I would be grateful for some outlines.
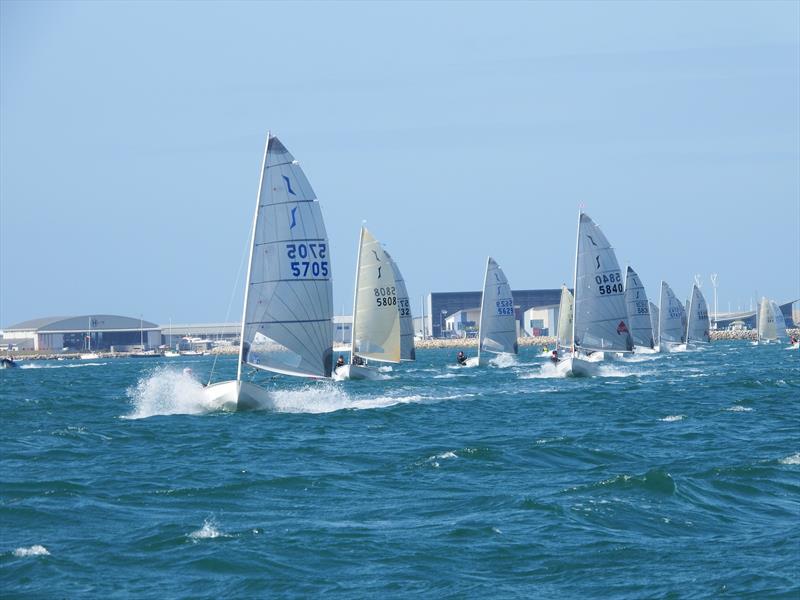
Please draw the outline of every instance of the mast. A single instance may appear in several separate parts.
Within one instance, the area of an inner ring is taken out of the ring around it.
[[[354,288],[353,313],[351,329],[351,364],[355,356],[355,341],[357,308],[360,270],[361,251],[363,242],[364,228],[363,223],[360,232],[357,256],[355,281]]]
[[[694,306],[695,295],[693,286],[689,303],[688,315],[687,316],[686,341],[687,349],[690,341],[690,334],[692,321],[692,317]]]
[[[269,146],[270,134],[268,130],[262,162],[257,195],[257,199],[251,231],[250,248],[247,273],[245,283],[240,340],[239,359],[237,365],[237,373],[236,382],[241,381],[243,351],[245,340],[246,315],[250,284],[250,280],[253,257],[256,228],[261,200],[261,193],[268,150]]]
[[[582,211],[580,209],[576,237],[576,245],[575,260],[573,284],[573,308],[572,331],[572,346],[571,351],[574,358],[575,355],[575,333],[576,321],[578,288],[577,283],[578,253],[579,247],[580,231]]]
[[[144,315],[140,314],[140,345],[142,349],[143,352],[145,349],[143,342],[143,316]]]
[[[482,342],[482,336],[484,332],[482,331],[484,306],[485,302],[488,277],[488,271],[491,260],[492,260],[490,255],[487,259],[487,261],[482,292],[479,319],[478,346],[478,358],[480,358]]]

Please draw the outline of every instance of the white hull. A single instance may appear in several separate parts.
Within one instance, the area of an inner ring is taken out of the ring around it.
[[[664,353],[682,352],[686,351],[686,344],[662,341],[659,347],[659,352]]]
[[[634,354],[644,355],[645,354],[658,354],[658,347],[654,348],[638,346],[634,346]]]
[[[182,356],[200,356],[204,355],[204,352],[198,351],[181,351],[180,354]]]
[[[595,361],[588,361],[582,358],[570,357],[559,361],[556,366],[557,372],[561,375],[569,377],[587,377],[596,376],[599,371],[599,364]]]
[[[796,350],[800,349],[800,343],[794,343],[784,348],[787,350]]]
[[[80,354],[79,357],[82,360],[95,360],[100,358],[98,354],[94,353],[83,353],[85,354]]]
[[[360,365],[342,365],[344,366],[334,368],[333,377],[334,381],[355,380],[379,380],[384,378],[376,368]]]
[[[162,355],[166,358],[172,358],[180,356],[181,355],[177,352],[171,351],[165,351]]]
[[[485,366],[485,363],[482,365],[480,361],[479,357],[471,357],[466,360],[466,362],[463,366],[470,368],[478,367],[479,366]]]
[[[225,381],[209,385],[203,388],[204,397],[209,404],[218,405],[225,410],[246,410],[270,408],[274,403],[268,391],[254,384],[244,381]]]

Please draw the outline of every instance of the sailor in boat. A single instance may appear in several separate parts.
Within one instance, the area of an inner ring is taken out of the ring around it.
[[[345,361],[343,355],[340,354],[337,360],[336,364],[336,368],[341,367],[345,365]]]
[[[467,359],[463,351],[459,351],[457,355],[457,363],[462,366],[466,365]]]
[[[351,364],[360,366],[364,366],[366,364],[362,357],[359,356],[354,354],[352,358]]]
[[[548,353],[549,351],[549,349],[547,345],[543,345],[542,350],[543,353]]]
[[[559,361],[558,352],[557,350],[553,350],[550,357],[551,362],[555,363],[556,365]]]

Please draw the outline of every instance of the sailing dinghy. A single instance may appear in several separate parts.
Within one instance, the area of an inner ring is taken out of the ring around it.
[[[710,342],[708,308],[704,297],[698,286],[694,283],[689,304],[687,319],[686,341],[687,349],[692,342],[706,343]]]
[[[598,362],[589,358],[595,352],[631,352],[633,348],[624,295],[624,283],[614,250],[601,230],[587,214],[580,212],[578,225],[574,282],[574,307],[572,356],[558,362],[557,369],[560,374],[570,376],[592,376],[598,373]]]
[[[355,285],[351,353],[351,363],[336,367],[334,374],[335,380],[358,379],[383,379],[377,368],[366,365],[365,360],[389,363],[399,363],[401,359],[401,336],[400,313],[398,306],[398,291],[395,276],[395,270],[379,242],[363,225],[360,234]]]
[[[413,318],[411,312],[410,300],[404,280],[396,263],[387,251],[383,251],[389,261],[394,273],[397,295],[397,303],[400,319],[400,360],[404,362],[409,361],[415,361],[415,352],[414,337]]]
[[[482,295],[479,325],[479,333],[478,356],[467,359],[465,367],[487,366],[491,360],[502,354],[509,354],[516,355],[518,351],[517,337],[513,298],[508,281],[502,270],[492,257],[488,256]]]
[[[333,315],[331,269],[328,241],[320,207],[312,189],[301,168],[278,138],[268,134],[262,163],[259,188],[251,236],[250,255],[246,280],[238,365],[236,379],[208,385],[203,390],[206,399],[227,408],[256,408],[270,406],[271,400],[267,390],[242,378],[243,367],[303,378],[328,378],[332,370]]]
[[[626,273],[625,299],[630,328],[630,332],[633,339],[635,353],[653,353],[655,344],[653,334],[650,311],[650,306],[645,289],[640,280],[637,273],[628,265]]]
[[[561,296],[560,298],[556,350],[556,356],[560,358],[564,356],[566,352],[571,351],[573,344],[573,325],[574,299],[572,294],[565,284],[562,284]]]
[[[658,342],[659,352],[666,353],[685,348],[686,320],[684,304],[679,300],[666,282],[662,281],[660,293],[659,322],[658,330],[659,334]]]
[[[769,300],[764,296],[759,303],[756,344],[766,344],[780,341],[783,336],[785,336],[786,326],[785,319],[782,312],[776,302]]]

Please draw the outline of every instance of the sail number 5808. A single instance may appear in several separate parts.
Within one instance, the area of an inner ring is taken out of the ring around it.
[[[373,288],[377,306],[381,307],[384,306],[397,306],[397,301],[395,287],[393,286],[386,286],[388,287]]]
[[[327,260],[321,260],[327,258],[327,243],[291,243],[286,245],[286,255],[291,260],[290,265],[292,276],[296,278],[319,277],[329,277],[329,264]],[[299,258],[304,260],[294,260]]]

